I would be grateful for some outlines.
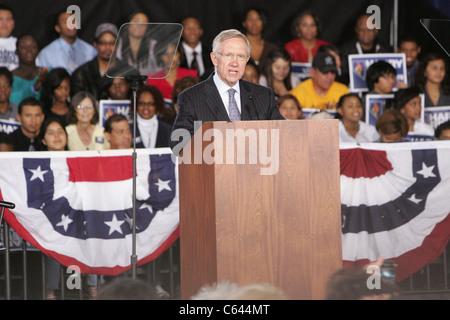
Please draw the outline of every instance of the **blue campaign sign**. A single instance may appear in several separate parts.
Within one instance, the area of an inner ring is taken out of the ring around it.
[[[435,129],[441,124],[445,122],[450,120],[450,106],[441,106],[437,107],[429,107],[425,108],[425,122],[430,125]]]
[[[384,112],[385,108],[386,101],[389,99],[393,99],[394,94],[388,94],[384,95],[376,94],[367,94],[365,97],[365,121],[366,123],[374,126],[379,116]]]
[[[11,120],[0,119],[0,132],[6,132],[4,133],[9,134],[11,133],[20,127],[20,122]]]
[[[121,114],[127,117],[127,118],[130,122],[130,100],[100,100],[99,103],[99,107],[100,121],[99,125],[102,127],[108,118],[108,117],[114,114]]]
[[[365,122],[371,125],[375,126],[377,120],[379,116],[383,113],[385,109],[386,101],[394,98],[394,94],[388,94],[384,95],[376,94],[367,94],[365,97]],[[421,121],[423,122],[425,121],[424,102],[424,94],[420,94],[421,102]]]
[[[304,63],[296,62],[292,62],[291,65],[291,73],[299,79],[300,81],[301,82],[309,78],[310,78],[310,73],[311,63]]]
[[[400,81],[407,83],[407,73],[406,58],[405,54],[394,54],[396,53],[389,54],[356,54],[348,56],[350,81],[349,90],[353,92],[363,92],[368,91],[366,80],[366,74],[369,67],[375,62],[382,60],[391,64],[397,72],[396,84],[393,90],[396,90],[397,84]]]

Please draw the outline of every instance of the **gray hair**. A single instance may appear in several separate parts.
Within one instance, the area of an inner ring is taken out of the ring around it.
[[[248,49],[248,53],[247,54],[249,58],[250,56],[250,45],[249,41],[245,35],[239,31],[235,29],[229,29],[221,32],[214,38],[213,42],[212,51],[215,53],[219,53],[221,46],[222,42],[226,40],[231,38],[240,37],[244,39],[247,45]]]

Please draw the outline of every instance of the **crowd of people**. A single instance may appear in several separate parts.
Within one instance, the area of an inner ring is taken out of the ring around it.
[[[182,19],[183,30],[180,44],[169,43],[162,47],[160,43],[148,36],[148,16],[143,12],[136,12],[129,16],[130,28],[119,36],[117,26],[110,21],[97,26],[93,44],[88,43],[78,37],[76,28],[70,28],[66,22],[71,14],[61,10],[55,17],[54,28],[59,37],[40,50],[35,39],[31,35],[13,36],[14,24],[14,12],[10,7],[0,5],[0,49],[2,53],[0,68],[0,120],[18,122],[18,128],[9,134],[1,133],[0,151],[44,151],[126,149],[131,147],[133,127],[136,126],[136,148],[169,147],[170,133],[178,110],[177,105],[179,93],[212,76],[214,68],[210,54],[210,45],[202,42],[203,29],[199,19],[192,16]],[[261,8],[252,7],[245,11],[240,25],[250,44],[250,53],[243,79],[272,89],[281,115],[290,120],[306,120],[305,109],[322,110],[321,117],[339,118],[340,142],[401,142],[410,133],[422,134],[434,139],[450,139],[450,122],[445,122],[435,130],[421,119],[421,107],[450,106],[450,85],[448,73],[448,58],[439,53],[430,53],[419,61],[420,45],[414,37],[403,37],[395,51],[377,40],[377,28],[367,28],[368,14],[363,14],[355,20],[355,36],[339,48],[321,37],[321,21],[312,11],[301,12],[292,22],[293,39],[281,47],[264,39],[264,30],[268,23],[268,17]],[[364,94],[350,92],[348,54],[388,53],[399,52],[406,54],[407,78],[405,82],[396,82],[396,70],[386,61],[375,62],[368,68],[366,78],[368,94],[394,94],[374,126],[364,122]],[[105,124],[101,124],[98,104],[100,100],[130,100],[130,110],[134,110],[130,82],[123,78],[108,77],[111,57],[117,53],[116,63],[123,64],[140,74],[151,75],[139,88],[136,95],[136,123],[132,123],[130,115],[115,115],[108,118]],[[301,81],[291,70],[294,62],[311,64],[309,79]],[[49,277],[50,294],[60,284]]]

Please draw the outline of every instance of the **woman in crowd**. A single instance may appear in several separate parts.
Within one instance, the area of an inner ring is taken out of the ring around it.
[[[47,118],[44,122],[40,133],[41,147],[42,151],[63,151],[68,150],[67,145],[67,134],[62,121],[58,118]],[[46,289],[46,300],[56,300],[55,290],[58,290],[60,285],[60,271],[61,265],[55,259],[45,256],[45,267]]]
[[[306,11],[298,15],[294,20],[292,27],[292,32],[296,38],[285,44],[285,48],[289,53],[293,62],[300,62],[305,63],[312,62],[313,57],[316,55],[318,48],[322,45],[330,43],[318,38],[321,32],[321,24],[317,16],[310,11]]]
[[[136,128],[136,148],[153,148],[168,147],[170,138],[171,126],[163,121],[159,118],[163,113],[165,108],[163,95],[157,87],[152,85],[143,85],[138,90],[136,94],[137,127]]]
[[[285,118],[290,120],[294,120],[303,119],[303,113],[300,105],[296,97],[290,94],[286,94],[282,96],[277,100],[277,101],[279,108],[280,114]]]
[[[421,89],[425,96],[425,107],[444,106],[450,105],[450,89],[448,73],[448,59],[439,53],[429,53],[421,60],[415,75],[415,84]]]
[[[43,84],[41,99],[40,99],[43,104],[46,118],[53,117],[57,117],[66,125],[68,124],[67,117],[70,108],[69,104],[70,90],[70,76],[65,68],[53,68],[48,74]]]
[[[162,68],[162,70],[153,75],[147,80],[147,84],[156,86],[162,92],[165,99],[171,100],[173,88],[176,82],[176,81],[188,76],[198,77],[197,71],[179,67],[180,50],[180,46],[177,46],[177,43],[170,43],[164,48],[165,44],[161,42],[156,45],[155,49],[157,61]]]
[[[154,53],[154,48],[157,41],[149,36],[149,32],[147,23],[149,23],[149,18],[144,12],[135,12],[129,16],[127,28],[125,28],[121,31],[117,46],[117,57],[136,69],[141,75],[145,75],[154,73],[159,69],[157,65]]]
[[[255,7],[250,7],[245,11],[242,22],[242,25],[244,29],[244,33],[247,37],[250,43],[251,51],[250,56],[260,71],[265,62],[270,51],[276,48],[276,45],[264,39],[263,36],[264,29],[267,23],[267,17],[265,13],[262,9]]]
[[[298,77],[294,76],[291,72],[291,61],[289,53],[285,49],[281,48],[276,48],[269,53],[266,63],[263,70],[263,74],[260,76],[259,83],[272,89],[274,93],[277,98],[286,94],[292,89],[296,87],[300,82]]]
[[[408,122],[406,118],[403,114],[398,111],[394,109],[387,109],[379,117],[376,122],[375,127],[380,136],[380,142],[386,143],[399,142],[403,142],[408,133]]]
[[[420,96],[421,92],[419,88],[415,87],[410,87],[403,89],[399,89],[395,94],[393,102],[393,107],[405,116],[408,122],[408,134],[428,136],[433,140],[434,134],[434,129],[429,125],[421,121],[421,113],[422,109]]]
[[[13,83],[10,98],[11,102],[17,105],[24,99],[30,97],[34,97],[39,100],[42,86],[48,72],[48,68],[38,67],[35,62],[39,51],[36,40],[30,35],[21,36],[17,41],[17,53],[19,60],[19,64],[18,68],[12,71],[13,77]]]
[[[337,108],[336,118],[340,119],[339,124],[339,134],[340,142],[374,142],[379,139],[379,135],[374,127],[361,121],[363,114],[362,102],[358,95],[353,93],[349,93],[341,97],[338,103]]]
[[[104,129],[99,124],[99,114],[96,100],[89,92],[81,91],[74,95],[72,99],[68,116],[68,120],[69,124],[66,128],[68,136],[68,149],[76,151],[87,150],[103,150],[109,148],[109,144],[104,135]]]

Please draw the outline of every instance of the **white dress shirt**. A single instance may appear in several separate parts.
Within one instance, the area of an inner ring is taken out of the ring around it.
[[[236,91],[234,96],[240,113],[241,115],[241,107],[240,90],[239,81],[232,87],[231,87],[226,84],[221,80],[216,72],[213,77],[213,80],[219,92],[219,94],[224,104],[226,110],[229,116],[229,109],[228,111],[229,101],[229,95],[228,90],[231,88],[235,89]]]
[[[194,56],[193,55],[194,50],[197,54],[196,59],[198,64],[199,72],[199,76],[203,75],[205,71],[205,69],[202,58],[202,49],[201,42],[199,42],[197,46],[194,49],[189,46],[183,42],[182,43],[182,44],[186,57],[189,68],[191,67],[191,63]]]

